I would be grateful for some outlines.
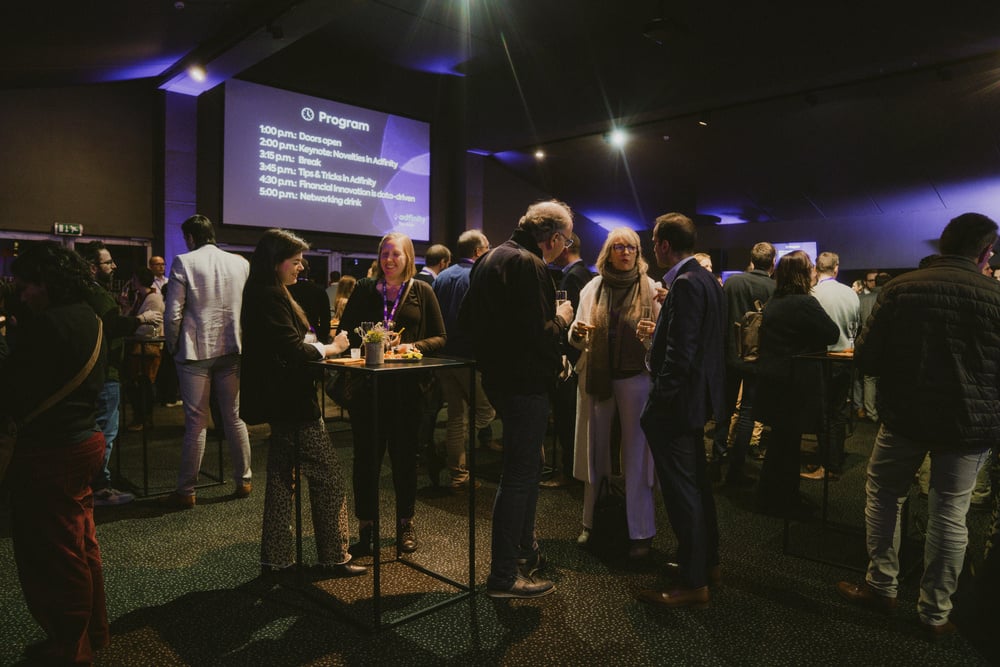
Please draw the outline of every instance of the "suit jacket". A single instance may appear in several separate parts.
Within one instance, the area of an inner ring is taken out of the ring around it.
[[[567,291],[567,296],[575,311],[579,310],[581,290],[590,282],[593,277],[583,260],[573,263],[563,275],[559,283],[559,289]],[[564,339],[563,344],[563,350],[571,364],[575,365],[580,357],[580,350],[570,345]]]
[[[249,263],[239,255],[223,251],[213,244],[206,244],[198,249],[176,256],[171,267],[164,320],[164,329],[167,346],[178,362],[210,359],[231,354],[238,354],[241,350],[241,328],[240,321],[243,291],[249,272]]]
[[[653,387],[641,418],[644,429],[669,438],[703,428],[710,415],[725,415],[724,385],[725,381],[724,334],[726,315],[722,290],[714,276],[695,261],[686,261],[672,283],[665,302],[660,312],[651,345],[649,363],[653,379]]]

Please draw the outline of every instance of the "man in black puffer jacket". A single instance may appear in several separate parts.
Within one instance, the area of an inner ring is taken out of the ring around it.
[[[884,424],[878,434],[867,470],[866,535],[870,562],[864,584],[838,583],[838,592],[852,602],[888,612],[896,606],[899,536],[897,529],[902,502],[927,451],[931,454],[931,481],[924,565],[917,610],[923,630],[932,640],[954,632],[955,627],[948,619],[968,540],[965,518],[977,473],[986,461],[989,447],[1000,441],[1000,283],[980,273],[994,253],[998,225],[986,216],[968,212],[949,221],[939,241],[942,255],[926,267],[891,280],[883,289],[856,346],[855,360],[862,373],[879,377],[877,407]]]

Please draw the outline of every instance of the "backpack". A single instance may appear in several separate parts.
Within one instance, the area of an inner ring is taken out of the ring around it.
[[[758,300],[754,300],[755,310],[747,311],[740,322],[733,323],[736,329],[736,348],[737,356],[744,362],[752,363],[757,361],[759,357],[759,330],[761,325],[763,304]]]

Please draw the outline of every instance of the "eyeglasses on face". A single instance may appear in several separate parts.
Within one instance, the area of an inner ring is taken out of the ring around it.
[[[553,233],[553,237],[560,236],[563,240],[563,244],[566,249],[573,246],[574,242],[572,238],[565,236],[561,231],[557,231]]]
[[[116,264],[114,260],[112,259],[111,259],[103,261],[99,261],[98,264],[103,265],[114,265]]]
[[[630,253],[636,253],[638,249],[635,245],[617,243],[612,245],[611,247],[613,251],[621,253],[628,251]]]

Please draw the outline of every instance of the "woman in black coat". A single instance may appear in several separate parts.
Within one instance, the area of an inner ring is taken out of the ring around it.
[[[821,408],[819,389],[821,379],[818,364],[795,363],[793,357],[808,353],[825,353],[828,344],[834,343],[839,338],[839,329],[811,293],[815,269],[808,255],[800,250],[783,256],[775,271],[776,291],[764,307],[760,331],[760,355],[757,363],[758,391],[754,406],[755,419],[771,426],[771,435],[758,486],[758,501],[762,511],[782,515],[803,513],[804,509],[798,491],[800,467],[800,446],[802,433],[812,428]]]
[[[349,535],[345,485],[341,469],[321,416],[315,384],[316,372],[306,363],[341,353],[348,345],[346,336],[340,335],[328,346],[316,341],[315,334],[308,337],[309,323],[302,309],[289,294],[287,286],[294,283],[302,267],[302,254],[309,244],[285,230],[268,229],[252,256],[242,306],[241,417],[249,424],[268,422],[271,429],[261,549],[262,572],[284,569],[294,563],[293,539],[289,527],[291,523],[295,458],[297,454],[301,478],[308,480],[312,518],[320,567],[336,576],[364,575],[366,568],[352,564],[347,548]]]
[[[353,477],[356,514],[359,520],[360,540],[350,548],[353,555],[369,555],[373,548],[373,520],[378,509],[375,504],[375,488],[382,459],[387,450],[390,456],[396,505],[396,538],[398,551],[406,553],[415,551],[418,545],[413,522],[417,483],[417,444],[422,405],[422,394],[419,374],[409,373],[379,383],[379,440],[375,441],[372,425],[374,415],[369,393],[356,387],[348,404],[354,438],[354,464]],[[362,341],[356,330],[363,321],[391,323],[395,332],[401,332],[400,342],[412,345],[425,355],[439,351],[445,344],[445,329],[439,305],[431,285],[412,278],[416,274],[413,244],[408,236],[391,232],[382,238],[379,245],[379,257],[373,277],[360,280],[351,294],[339,324],[340,331],[349,335],[353,346],[358,347]]]

